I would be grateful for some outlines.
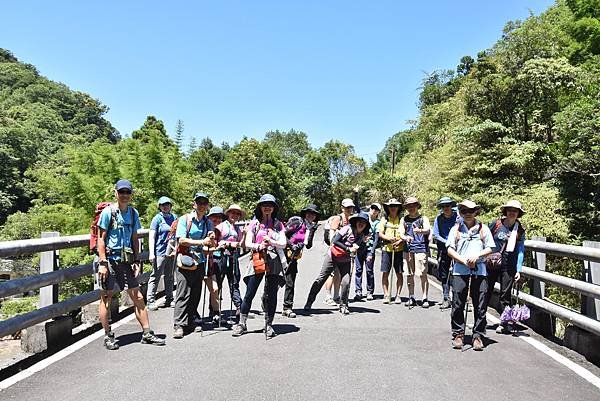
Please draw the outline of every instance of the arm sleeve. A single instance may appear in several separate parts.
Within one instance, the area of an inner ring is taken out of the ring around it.
[[[433,236],[435,240],[439,241],[444,242],[444,239],[440,236],[439,229],[438,220],[440,220],[436,217],[434,220],[433,231]]]
[[[524,241],[519,241],[517,244],[517,262],[516,266],[517,272],[521,272],[522,270],[523,263],[525,254],[525,246]]]
[[[359,196],[358,191],[356,192],[354,192],[354,201],[353,199],[355,206],[355,213],[360,213],[361,209],[360,208]]]
[[[285,226],[280,221],[276,231],[278,232],[278,234],[277,241],[273,241],[272,244],[277,248],[285,248],[287,245],[287,238],[285,234]]]
[[[485,238],[484,248],[488,248],[488,247],[494,250],[496,245],[491,231],[486,225],[482,225],[482,229],[484,230],[484,240]]]
[[[448,238],[446,241],[446,247],[448,248],[452,248],[456,250],[456,243],[455,239],[457,232],[457,227],[455,226],[453,226],[449,232],[448,237]]]
[[[159,215],[156,215],[152,220],[150,226],[150,230],[158,231],[159,227],[159,222],[160,218]]]
[[[339,233],[336,233],[332,241],[332,245],[334,245],[346,251],[348,251],[348,247],[346,245],[343,241],[343,239],[342,235],[338,232]]]
[[[140,219],[138,211],[135,209],[133,209],[133,217],[135,221],[134,220],[133,227],[133,231],[136,232],[142,228]]]
[[[176,238],[181,239],[179,238],[184,238],[186,237],[187,227],[187,215],[186,217],[185,215],[180,218],[179,218],[176,231]]]
[[[310,229],[309,229],[307,234],[306,236],[305,245],[307,249],[310,249],[312,247],[314,238],[314,235],[316,231],[316,229],[312,228]]]
[[[375,254],[379,238],[379,234],[378,231],[375,231],[372,245],[371,246],[368,250],[368,255],[372,256],[372,258]]]
[[[400,220],[399,227],[399,234],[401,237],[406,235],[406,233],[404,221],[404,217],[403,216]]]

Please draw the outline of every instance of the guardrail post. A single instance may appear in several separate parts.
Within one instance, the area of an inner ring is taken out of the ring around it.
[[[55,271],[59,269],[59,250],[42,252],[40,253],[40,274]],[[40,288],[39,307],[40,308],[51,305],[58,302],[58,284],[53,285]],[[41,238],[56,237],[60,235],[58,232],[41,232]]]
[[[545,293],[545,283],[538,279],[532,279],[530,284],[531,288],[531,293],[532,295],[541,299],[544,299]],[[539,270],[546,271],[546,255],[545,253],[533,251],[534,268]],[[546,237],[534,236],[531,240],[537,241],[546,242]]]
[[[582,295],[581,313],[593,319],[600,320],[600,300],[590,297]],[[583,280],[590,283],[600,285],[600,263],[596,262],[584,261],[583,266]],[[600,248],[600,242],[592,241],[584,241],[582,246],[590,248]]]

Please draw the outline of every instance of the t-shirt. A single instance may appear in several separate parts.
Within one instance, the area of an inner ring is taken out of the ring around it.
[[[400,233],[400,217],[393,218],[395,219],[382,218],[377,227],[378,233],[384,233],[386,236],[399,237]],[[394,248],[391,243],[387,242],[383,247],[383,250],[387,252],[398,252],[403,250],[403,245]]]
[[[414,231],[415,228],[419,228],[429,230],[430,228],[430,224],[428,218],[420,215],[413,218],[407,215],[402,218],[400,223],[401,227],[401,234],[412,237],[413,239],[408,245],[408,251],[412,253],[427,253],[428,235],[422,233],[416,234]]]
[[[509,252],[506,250],[506,246],[511,235],[513,227],[506,227],[501,221],[496,229],[497,219],[488,226],[493,234],[495,245],[494,252],[500,252],[504,245],[504,251],[502,257],[502,265],[501,270],[515,270],[521,272],[523,263],[525,247],[524,245],[525,239],[525,231],[519,223],[518,233],[519,234],[516,241],[514,252]]]
[[[494,240],[488,226],[476,221],[476,224],[469,230],[463,222],[458,225],[456,225],[450,230],[446,244],[447,248],[454,248],[460,256],[467,257],[476,255],[486,248],[495,248]],[[455,261],[453,271],[453,275],[468,275],[472,274],[482,276],[487,276],[487,272],[484,258],[479,258],[476,264],[478,269],[472,271],[469,267]],[[459,230],[458,241],[457,240],[457,229]]]
[[[280,232],[284,231],[284,227],[283,223],[277,220],[275,222],[272,220],[268,220],[266,224],[261,223],[257,220],[253,220],[250,224],[248,231],[254,235],[254,239],[253,243],[257,244],[261,243],[264,238],[268,233],[268,229],[275,230],[271,235],[271,240],[277,240]],[[256,228],[258,224],[258,229]]]
[[[167,248],[168,242],[168,237],[171,225],[176,218],[175,215],[170,213],[164,216],[163,213],[157,213],[154,217],[151,222],[150,229],[156,231],[155,240],[155,249],[154,251],[156,256],[165,256]]]
[[[106,258],[115,261],[120,261],[120,252],[124,247],[133,249],[131,240],[133,231],[137,231],[141,229],[141,225],[138,212],[132,207],[128,205],[125,212],[121,212],[116,205],[112,205],[103,209],[100,216],[97,224],[99,228],[107,231],[106,242],[107,251]],[[117,209],[116,214],[114,219],[112,219],[112,213],[113,207]],[[113,220],[111,226],[111,219]]]
[[[182,216],[178,221],[176,233],[176,238],[180,239],[185,237],[195,240],[201,240],[207,237],[208,232],[213,231],[213,226],[211,221],[205,216],[203,216],[198,220],[194,211],[192,213]],[[205,256],[201,246],[193,246],[189,249],[198,255],[200,263],[205,261]],[[192,223],[188,234],[186,237],[187,225],[187,221],[191,218]]]

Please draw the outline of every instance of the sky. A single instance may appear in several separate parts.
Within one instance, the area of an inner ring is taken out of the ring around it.
[[[171,136],[179,118],[184,124],[186,141],[210,137],[215,143],[240,141],[243,136],[263,138],[266,131],[295,129],[305,132],[315,148],[334,138],[354,145],[356,154],[372,161],[390,136],[409,127],[418,116],[418,99],[420,83],[427,74],[439,69],[454,69],[463,55],[473,56],[490,47],[500,38],[506,22],[541,13],[555,2],[549,0],[377,1],[327,0],[279,1],[246,0],[182,1],[21,1],[3,2],[0,29],[0,46],[11,51],[21,61],[35,65],[43,76],[89,94],[111,108],[106,116],[124,137],[142,125],[147,115],[153,115],[162,120]]]

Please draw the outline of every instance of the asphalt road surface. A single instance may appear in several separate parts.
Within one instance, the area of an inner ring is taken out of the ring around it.
[[[489,329],[489,342],[483,352],[453,350],[450,345],[450,313],[433,306],[428,309],[383,304],[378,259],[376,263],[376,300],[350,303],[351,315],[343,316],[334,308],[324,304],[322,294],[317,297],[311,317],[300,314],[312,281],[317,276],[326,246],[317,242],[314,248],[306,251],[300,262],[295,301],[299,317],[292,319],[280,316],[283,290],[279,292],[279,306],[273,327],[281,334],[267,342],[262,332],[263,317],[255,314],[260,308],[260,289],[254,301],[253,314],[248,321],[249,334],[233,339],[230,330],[214,330],[208,323],[203,334],[193,333],[179,340],[171,339],[173,309],[160,309],[150,314],[151,324],[155,331],[166,338],[168,345],[161,347],[139,344],[141,331],[135,319],[114,330],[122,347],[117,352],[104,349],[101,338],[1,392],[0,400],[227,400],[561,400],[600,400],[600,390],[581,377],[517,337],[500,335]],[[440,292],[431,286],[430,301],[440,301]],[[229,298],[225,296],[223,309],[229,309]]]

